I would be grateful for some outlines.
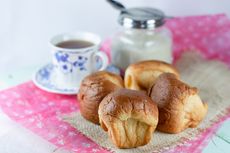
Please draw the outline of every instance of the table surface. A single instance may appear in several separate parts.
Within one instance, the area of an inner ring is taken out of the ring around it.
[[[45,140],[28,130],[22,127],[13,121],[8,118],[4,113],[0,111],[0,153],[42,153],[40,152],[47,153],[67,153],[68,151],[60,149],[57,149],[57,147]],[[35,65],[33,66],[25,67],[19,70],[9,70],[8,72],[0,73],[0,90],[2,90],[10,87],[24,82],[30,80],[37,69],[43,65]],[[230,125],[230,119],[228,119],[215,134],[210,141],[208,145],[204,148],[203,153],[228,153],[230,148],[230,131],[229,133]],[[37,145],[39,147],[33,147]]]

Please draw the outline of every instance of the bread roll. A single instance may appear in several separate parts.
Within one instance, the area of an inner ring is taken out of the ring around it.
[[[121,89],[107,95],[102,101],[99,106],[99,110],[98,110],[101,127],[106,131],[108,131],[109,136],[112,141],[117,147],[122,148],[131,148],[141,146],[146,144],[151,140],[152,134],[156,127],[158,122],[158,110],[156,104],[143,92],[126,89]]]
[[[208,108],[207,104],[202,102],[198,94],[197,88],[191,87],[188,85],[177,79],[175,75],[169,73],[161,74],[149,91],[149,96],[157,103],[159,111],[159,122],[157,128],[160,131],[170,133],[178,133],[184,130],[189,127],[193,128],[197,126],[201,122],[205,116],[207,112],[207,108]]]
[[[98,111],[98,107],[101,101],[105,96],[111,92],[124,87],[122,78],[119,76],[115,74],[108,72],[104,71],[100,71],[92,74],[84,78],[82,82],[81,81],[80,89],[78,94],[78,98],[80,105],[80,111],[82,116],[86,119],[96,124],[99,124]]]
[[[148,61],[144,61],[133,64],[132,64],[126,69],[125,74],[125,87],[129,89],[138,90],[142,90],[147,91],[149,87],[153,84],[158,76],[163,73],[169,72],[175,74],[179,79],[179,74],[177,70],[171,65],[167,63],[160,61],[154,60],[150,60]]]

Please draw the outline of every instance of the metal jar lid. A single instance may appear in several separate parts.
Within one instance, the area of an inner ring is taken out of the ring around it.
[[[157,9],[153,8],[144,7],[140,7],[138,8],[134,8],[126,9],[122,11],[121,12],[118,19],[119,24],[127,28],[146,29],[153,29],[159,27],[164,24],[165,14],[161,11]]]

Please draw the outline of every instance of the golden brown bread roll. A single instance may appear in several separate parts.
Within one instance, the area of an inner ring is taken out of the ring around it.
[[[153,86],[149,91],[149,96],[157,103],[159,112],[159,122],[157,128],[160,131],[170,133],[178,133],[184,130],[189,127],[193,128],[197,126],[205,116],[207,112],[207,108],[208,108],[207,104],[202,102],[198,94],[197,88],[191,87],[188,85],[177,79],[175,75],[170,73],[165,73],[160,75]]]
[[[99,110],[98,110],[101,127],[106,131],[108,131],[109,136],[115,145],[120,148],[131,148],[145,145],[151,140],[152,134],[156,127],[158,122],[158,110],[156,104],[143,92],[126,89],[121,89],[107,95],[102,101],[99,106]]]
[[[124,79],[125,83],[125,87],[129,89],[138,90],[142,90],[147,91],[149,87],[153,84],[158,76],[163,73],[169,72],[175,74],[179,79],[179,74],[177,70],[171,65],[167,63],[160,61],[154,60],[150,60],[148,61],[143,61],[133,64],[132,64],[126,69],[125,73],[125,77]]]
[[[98,107],[101,101],[105,96],[111,92],[124,87],[122,78],[119,76],[115,74],[108,72],[104,71],[100,71],[92,74],[84,78],[82,82],[81,83],[78,95],[78,99],[80,104],[80,111],[83,117],[88,120],[96,124],[99,124],[98,111]]]

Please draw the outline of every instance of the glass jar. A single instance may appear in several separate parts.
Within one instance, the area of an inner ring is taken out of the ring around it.
[[[164,23],[164,16],[163,12],[155,9],[149,8],[141,8],[127,9],[132,12],[121,12],[118,22],[124,27],[113,37],[112,42],[111,50],[112,64],[123,69],[127,69],[128,65],[139,61],[155,59],[164,61],[170,63],[172,62],[172,41],[170,31],[166,27],[162,26]],[[145,14],[146,12],[152,15]],[[141,13],[141,18],[140,16]]]

